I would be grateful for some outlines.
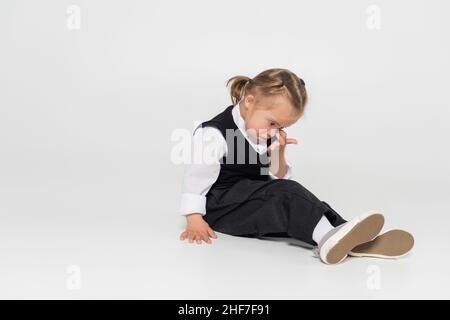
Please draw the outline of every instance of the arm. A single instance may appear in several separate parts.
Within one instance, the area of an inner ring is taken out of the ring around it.
[[[180,210],[180,214],[186,216],[187,225],[186,230],[180,235],[180,241],[188,238],[191,243],[195,241],[200,244],[202,240],[208,243],[212,243],[208,236],[215,238],[217,237],[214,232],[204,220],[202,216],[206,214],[206,195],[215,181],[216,181],[220,171],[220,160],[226,152],[226,142],[219,130],[212,127],[200,128],[196,130],[194,134],[191,148],[192,154],[191,158],[193,162],[186,165],[184,174]]]
[[[283,179],[292,179],[292,165],[286,160],[285,153],[287,144],[298,144],[297,140],[292,138],[287,138],[287,133],[280,129],[278,134],[277,132],[277,140],[269,148],[270,163],[269,172],[271,178],[276,179],[278,178]]]

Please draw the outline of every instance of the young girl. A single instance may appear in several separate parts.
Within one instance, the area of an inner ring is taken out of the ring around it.
[[[296,123],[304,113],[307,97],[304,81],[287,69],[269,69],[252,78],[237,76],[227,80],[233,104],[208,121],[202,122],[194,131],[193,140],[194,152],[203,156],[206,149],[210,159],[186,165],[180,211],[187,219],[187,228],[180,236],[180,240],[211,243],[211,238],[217,238],[214,230],[230,235],[251,237],[274,236],[285,236],[294,238],[315,246],[321,261],[328,264],[335,264],[344,260],[348,255],[393,258],[405,255],[413,247],[414,239],[407,231],[393,230],[379,235],[384,223],[383,215],[376,212],[367,212],[348,221],[344,220],[330,205],[320,200],[299,183],[291,178],[292,165],[285,158],[286,145],[298,143],[296,139],[288,137],[284,129]]]

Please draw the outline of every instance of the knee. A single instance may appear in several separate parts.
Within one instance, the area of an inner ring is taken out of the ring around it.
[[[321,202],[317,197],[298,182],[294,180],[281,179],[273,181],[269,193],[274,194],[281,196],[290,198],[293,194],[302,197],[302,198],[314,203],[319,204],[322,206],[324,205]]]
[[[300,183],[294,180],[280,179],[276,180],[274,180],[269,189],[271,192],[279,194],[282,193],[303,193],[303,188]]]

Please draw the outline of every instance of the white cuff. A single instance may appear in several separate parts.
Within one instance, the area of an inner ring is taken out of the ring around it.
[[[287,167],[287,171],[285,175],[282,179],[292,179],[292,166],[287,159],[286,161],[285,159]],[[269,169],[269,176],[273,179],[280,179],[276,176],[275,176]]]
[[[287,165],[287,170],[286,175],[282,178],[285,179],[292,179],[292,166],[288,160],[285,160]]]
[[[182,193],[181,196],[180,214],[183,215],[187,215],[193,213],[201,213],[203,217],[206,213],[206,197],[198,194],[190,193]]]

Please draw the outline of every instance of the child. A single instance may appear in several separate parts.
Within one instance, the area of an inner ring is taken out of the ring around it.
[[[217,238],[214,230],[230,235],[252,237],[273,236],[286,236],[301,240],[314,246],[321,260],[327,264],[335,264],[344,260],[348,255],[393,258],[402,256],[412,249],[414,239],[408,232],[394,229],[379,236],[384,223],[384,215],[374,212],[367,212],[348,221],[344,220],[330,205],[320,200],[299,183],[291,178],[292,165],[285,158],[286,145],[298,143],[296,139],[288,138],[284,129],[296,123],[304,113],[307,97],[304,81],[289,70],[283,69],[269,69],[252,78],[237,76],[227,80],[233,104],[208,121],[203,122],[194,130],[193,145],[211,151],[211,160],[186,165],[180,211],[187,218],[187,228],[180,236],[180,240],[211,243],[211,238]],[[194,154],[201,152],[194,148]]]

